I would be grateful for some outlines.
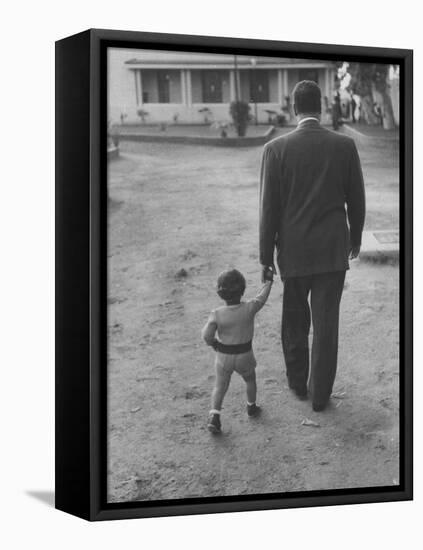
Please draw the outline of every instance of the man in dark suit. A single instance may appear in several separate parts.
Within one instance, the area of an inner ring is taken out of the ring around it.
[[[284,287],[281,336],[289,386],[299,398],[306,398],[309,390],[314,411],[322,411],[328,404],[336,374],[338,345],[339,310],[346,271],[349,267],[348,259],[355,259],[359,254],[365,215],[365,197],[362,171],[356,146],[351,138],[331,131],[320,125],[321,93],[317,83],[310,81],[301,81],[294,88],[294,109],[299,124],[294,131],[273,140],[265,146],[262,160],[260,190],[260,259],[263,269],[263,279],[274,265],[274,249],[277,249],[277,262]],[[310,369],[308,342],[311,320],[313,324],[313,338]]]

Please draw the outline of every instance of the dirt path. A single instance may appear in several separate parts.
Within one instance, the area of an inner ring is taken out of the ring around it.
[[[227,266],[236,266],[247,276],[247,297],[252,296],[260,285],[257,249],[257,182],[260,148],[230,150],[172,145],[127,144],[120,160],[110,163],[109,304],[109,501],[159,499],[388,485],[398,483],[398,328],[399,288],[397,267],[354,263],[348,274],[342,307],[338,376],[335,389],[345,393],[344,399],[336,399],[325,413],[313,413],[309,402],[298,402],[287,389],[279,337],[282,284],[276,281],[268,304],[257,318],[255,343],[259,400],[265,411],[258,420],[247,419],[243,381],[234,375],[225,403],[222,417],[224,434],[213,438],[205,428],[213,379],[213,352],[201,342],[200,331],[211,309],[220,303],[214,289],[216,275]],[[372,157],[365,168],[373,210],[368,219],[377,220],[382,189]],[[388,223],[395,222],[395,175],[391,169],[384,175],[387,193],[394,195]],[[306,417],[321,423],[319,428],[300,425]]]

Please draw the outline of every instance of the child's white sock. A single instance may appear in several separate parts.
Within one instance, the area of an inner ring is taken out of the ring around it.
[[[220,415],[221,413],[221,411],[219,410],[213,409],[209,411],[211,415],[212,414],[216,414]]]
[[[251,403],[247,401],[247,405],[250,406],[254,405],[257,403],[255,402]]]

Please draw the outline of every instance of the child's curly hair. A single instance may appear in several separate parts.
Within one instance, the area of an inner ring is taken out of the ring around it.
[[[246,282],[244,277],[241,272],[235,269],[223,271],[218,277],[217,282],[217,293],[223,300],[228,301],[236,300],[241,298],[245,291],[246,286]]]

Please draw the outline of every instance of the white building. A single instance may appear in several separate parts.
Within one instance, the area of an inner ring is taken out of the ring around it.
[[[272,110],[280,113],[283,106],[289,122],[294,120],[290,100],[293,88],[298,81],[306,79],[316,81],[322,89],[322,118],[324,123],[329,123],[331,119],[325,110],[332,100],[336,70],[333,63],[326,61],[280,58],[237,56],[218,54],[206,54],[111,48],[108,57],[108,85],[109,119],[111,123],[140,123],[140,113],[144,112],[145,123],[175,122],[195,124],[205,122],[230,120],[229,104],[237,98],[250,103],[252,115],[261,123],[267,123],[269,115],[265,110]]]

